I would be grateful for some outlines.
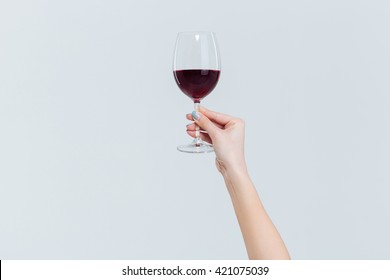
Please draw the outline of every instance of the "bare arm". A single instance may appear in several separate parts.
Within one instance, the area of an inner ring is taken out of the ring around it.
[[[234,209],[239,223],[246,247],[249,259],[290,259],[287,249],[282,239],[265,210],[254,186],[248,174],[244,157],[244,122],[240,119],[219,113],[214,112],[201,107],[200,112],[187,115],[188,119],[195,120],[201,128],[208,132],[201,135],[203,140],[213,143],[216,154],[216,164],[224,179],[233,204]],[[188,125],[187,130],[191,136],[195,137],[195,125]]]
[[[225,182],[230,195],[245,243],[249,259],[290,259],[287,249],[277,230],[266,212],[260,200],[256,190],[248,174],[247,173],[234,170],[225,172],[224,176]]]

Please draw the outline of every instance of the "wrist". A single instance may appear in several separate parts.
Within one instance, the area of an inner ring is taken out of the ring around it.
[[[251,181],[245,162],[236,162],[233,164],[221,164],[221,167],[218,168],[221,173],[223,177],[228,191],[233,201],[237,200],[237,196],[247,195],[248,193],[252,193],[253,188],[253,184]]]
[[[223,161],[217,158],[216,159],[216,164],[219,171],[226,180],[230,177],[235,177],[239,176],[240,177],[245,176],[249,176],[248,173],[246,163],[244,159],[231,161]]]

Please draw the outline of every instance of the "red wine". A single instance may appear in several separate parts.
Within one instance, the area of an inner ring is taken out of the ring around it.
[[[200,100],[209,94],[215,87],[218,81],[220,74],[220,70],[196,69],[189,70],[182,70],[174,71],[175,80],[180,89],[195,102],[200,102]]]

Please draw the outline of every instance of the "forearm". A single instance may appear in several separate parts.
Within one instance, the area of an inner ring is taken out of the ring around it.
[[[262,204],[255,188],[245,168],[234,168],[229,170],[224,170],[223,175],[226,185],[232,200],[233,205],[243,236],[249,259],[290,259],[287,249],[277,230],[266,212]]]

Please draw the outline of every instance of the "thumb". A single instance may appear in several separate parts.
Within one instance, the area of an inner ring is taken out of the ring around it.
[[[211,136],[209,137],[214,137],[214,135],[218,132],[219,128],[214,125],[205,115],[197,111],[193,111],[192,114],[192,116],[195,122]]]

